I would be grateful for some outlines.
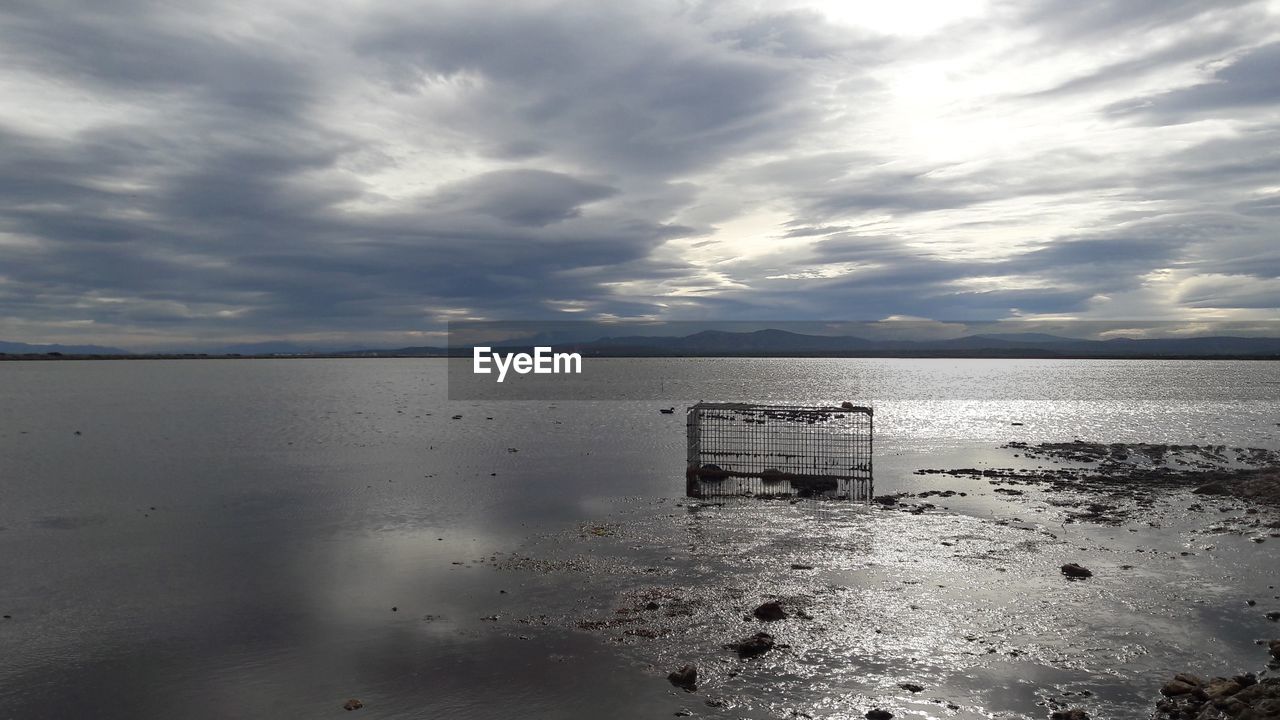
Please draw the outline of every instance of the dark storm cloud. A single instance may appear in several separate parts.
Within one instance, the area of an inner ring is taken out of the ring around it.
[[[627,274],[660,277],[669,270],[644,258],[656,244],[683,230],[634,218],[584,219],[575,228],[539,233],[539,226],[576,217],[582,204],[612,195],[612,189],[557,173],[529,171],[484,174],[425,200],[420,211],[368,215],[338,212],[333,205],[358,195],[358,189],[348,183],[304,181],[305,173],[330,167],[339,154],[311,150],[311,144],[258,147],[252,152],[199,148],[197,162],[165,165],[162,185],[143,193],[101,191],[83,186],[83,180],[113,168],[92,147],[55,150],[8,133],[6,143],[23,148],[28,160],[12,170],[25,175],[39,168],[61,202],[54,208],[31,203],[42,195],[5,197],[5,225],[46,242],[6,250],[5,273],[19,289],[2,297],[6,313],[52,320],[69,314],[107,324],[184,323],[210,332],[247,327],[271,333],[349,329],[401,329],[423,324],[424,306],[473,307],[516,316],[552,297],[588,297],[599,293],[599,283],[624,279]],[[143,219],[112,217],[123,207],[143,213]],[[110,301],[99,303],[86,298],[87,291]]]
[[[1179,299],[1185,305],[1196,308],[1224,308],[1266,309],[1275,307],[1275,294],[1280,289],[1276,283],[1260,286],[1252,286],[1242,285],[1236,277],[1225,276],[1223,277],[1208,277],[1194,283],[1182,293]]]
[[[803,214],[806,218],[821,219],[847,217],[852,213],[872,211],[887,211],[911,213],[960,208],[990,199],[991,196],[977,189],[963,187],[956,183],[931,180],[925,172],[879,171],[830,183],[821,190],[802,198]]]
[[[19,0],[0,15],[0,28],[5,40],[1,52],[8,65],[71,81],[104,91],[193,94],[210,98],[255,120],[268,116],[296,116],[305,110],[307,100],[324,82],[314,74],[303,56],[295,56],[278,43],[255,41],[210,31],[220,18],[217,5],[170,5],[142,0],[109,0],[101,2],[76,2],[72,0]]]
[[[1160,123],[1183,122],[1204,117],[1229,116],[1240,110],[1274,108],[1280,101],[1280,43],[1273,43],[1252,50],[1215,72],[1203,83],[1149,97],[1139,98],[1115,104],[1109,109],[1116,114],[1136,114]]]
[[[366,191],[336,168],[362,149],[352,135],[323,125],[313,112],[328,80],[281,45],[229,39],[196,24],[176,24],[159,7],[139,2],[95,9],[33,4],[9,10],[3,27],[24,70],[82,82],[94,92],[149,95],[171,116],[147,125],[116,125],[51,139],[0,127],[3,228],[36,242],[5,249],[3,315],[34,321],[87,320],[105,326],[184,322],[197,333],[420,329],[437,307],[516,316],[546,311],[543,301],[602,298],[604,284],[673,276],[679,265],[646,258],[655,246],[690,229],[655,221],[688,195],[659,179],[632,195],[632,203],[583,218],[583,207],[621,192],[608,184],[536,167],[479,172],[422,197],[416,209],[371,213],[343,209]],[[510,155],[576,157],[614,172],[646,165],[661,173],[700,165],[788,126],[774,106],[801,77],[752,56],[668,36],[667,28],[647,21],[647,29],[591,9],[559,16],[493,14],[458,5],[452,19],[436,16],[408,27],[398,19],[372,18],[360,51],[388,69],[406,63],[414,72],[447,73],[474,67],[492,87],[442,121],[490,138]],[[668,64],[663,72],[649,72],[649,59]],[[577,95],[593,82],[601,96]]]
[[[1272,195],[1253,200],[1241,202],[1235,205],[1235,209],[1239,212],[1245,215],[1253,215],[1265,217],[1269,217],[1280,216],[1280,195]]]
[[[1103,282],[1131,276],[1136,272],[1166,266],[1179,255],[1187,240],[1180,240],[1166,228],[1155,230],[1150,234],[1133,234],[1143,232],[1141,228],[1134,228],[1108,236],[1078,239],[1060,237],[1044,247],[1019,255],[1001,265],[1023,272],[1034,272],[1049,269],[1060,277],[1068,274]]]
[[[435,200],[443,208],[455,207],[499,218],[513,224],[539,227],[581,216],[581,206],[617,194],[617,188],[582,181],[565,174],[531,169],[513,169],[486,173],[452,185],[439,192]]]
[[[809,34],[794,32],[771,36],[769,44],[746,42],[760,33],[750,27],[716,31],[713,38],[687,18],[652,7],[584,3],[559,6],[554,13],[531,5],[506,5],[501,13],[477,3],[444,3],[433,12],[391,11],[368,22],[357,47],[385,69],[387,82],[407,92],[433,82],[475,76],[484,79],[479,89],[439,118],[487,141],[495,153],[509,155],[516,146],[526,155],[557,155],[610,171],[637,174],[671,174],[704,167],[734,152],[777,143],[812,124],[815,113],[805,103],[811,79],[800,63],[778,61],[777,53],[807,55],[820,49],[835,50]],[[738,49],[715,39],[733,35]]]
[[[1153,178],[1162,183],[1175,183],[1187,191],[1202,195],[1225,188],[1240,190],[1249,190],[1269,186],[1276,175],[1280,173],[1280,127],[1271,124],[1258,128],[1248,128],[1234,132],[1225,137],[1212,139],[1180,151],[1169,153],[1167,163]]]
[[[728,43],[738,49],[780,57],[804,59],[837,59],[842,62],[859,63],[875,63],[900,47],[902,43],[881,35],[849,28],[838,28],[824,22],[821,14],[815,11],[795,10],[787,12],[765,12],[731,23],[712,34],[715,40]],[[714,3],[707,3],[694,12],[714,22],[715,17],[707,11],[718,6]]]

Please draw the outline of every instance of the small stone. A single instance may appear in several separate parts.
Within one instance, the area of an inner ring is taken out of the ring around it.
[[[1089,720],[1089,716],[1084,710],[1076,708],[1077,709],[1061,710],[1055,711],[1050,715],[1051,720]]]
[[[687,664],[668,674],[668,680],[674,685],[693,693],[697,688],[697,681],[698,673],[695,665]]]
[[[1087,578],[1092,577],[1093,573],[1088,569],[1077,563],[1068,563],[1063,565],[1060,569],[1063,575],[1069,578]]]
[[[790,567],[793,570],[810,570],[814,569],[814,566],[806,564],[798,563],[792,563]]]
[[[768,601],[760,605],[753,611],[753,615],[758,619],[764,622],[769,622],[782,620],[788,617],[780,602],[776,601]]]
[[[897,686],[900,688],[908,691],[912,693],[917,693],[922,692],[925,688],[919,684],[911,683],[901,683]]]
[[[365,705],[358,699],[351,698],[347,700],[342,706],[345,711],[353,711],[361,708]]]
[[[873,709],[865,713],[865,717],[868,720],[890,720],[894,717],[893,713],[886,710],[881,709]]]
[[[773,649],[775,645],[775,640],[773,636],[767,633],[761,632],[739,641],[729,646],[737,652],[740,658],[748,658],[761,655]]]
[[[1276,621],[1280,621],[1280,611],[1272,611],[1265,614],[1266,618],[1274,622]]]

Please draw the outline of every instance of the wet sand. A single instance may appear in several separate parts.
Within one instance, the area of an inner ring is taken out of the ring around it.
[[[595,523],[536,539],[518,551],[484,562],[511,577],[512,612],[489,618],[495,632],[526,638],[547,627],[593,634],[671,692],[679,714],[713,717],[886,717],[1046,717],[1150,717],[1168,679],[1181,672],[1211,676],[1266,672],[1267,641],[1280,635],[1267,613],[1279,610],[1280,509],[1249,488],[1272,482],[1275,453],[1263,450],[1186,446],[1011,443],[1003,447],[1009,466],[919,470],[938,487],[880,497],[872,503],[746,499],[711,502],[683,499],[635,505]],[[515,599],[547,582],[575,585],[584,600],[533,613]],[[1004,513],[967,513],[966,505],[1003,502]],[[1091,577],[1072,579],[1061,568],[1071,562],[1088,568]]]

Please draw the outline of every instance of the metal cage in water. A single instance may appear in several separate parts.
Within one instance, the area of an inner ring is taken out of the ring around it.
[[[741,403],[699,403],[687,409],[687,495],[700,498],[716,496],[823,497],[869,501],[873,494],[872,467],[873,409],[846,402],[839,406],[782,406]]]

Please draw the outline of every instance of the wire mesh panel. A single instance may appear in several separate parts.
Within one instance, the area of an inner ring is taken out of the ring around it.
[[[734,495],[832,497],[863,500],[872,498],[872,440],[873,410],[847,402],[838,407],[775,406],[741,403],[698,403],[687,410],[687,494],[694,497]]]

